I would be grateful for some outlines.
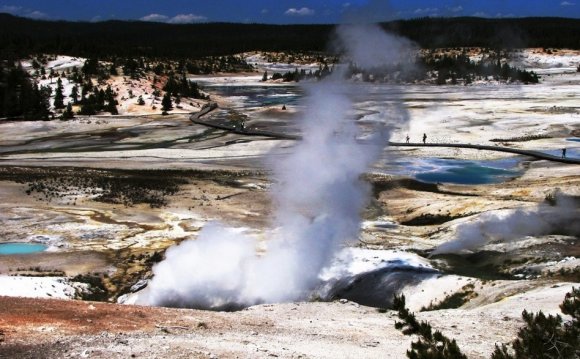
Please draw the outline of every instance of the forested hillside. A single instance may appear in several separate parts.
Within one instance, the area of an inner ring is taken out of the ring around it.
[[[119,56],[123,57],[140,56],[174,58],[195,58],[207,56],[226,55],[248,51],[325,51],[334,26],[330,25],[276,25],[215,23],[180,25],[134,21],[110,21],[97,23],[33,20],[0,13],[0,48],[5,56],[21,57],[38,53],[54,53],[88,57]],[[446,47],[470,47],[474,46],[495,48],[518,47],[541,47],[580,48],[580,19],[547,18],[488,19],[464,17],[460,18],[427,18],[397,21],[381,24],[385,29],[404,35],[425,48]]]

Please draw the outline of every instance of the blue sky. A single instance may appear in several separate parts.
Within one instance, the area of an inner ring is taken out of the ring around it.
[[[0,0],[0,11],[26,17],[51,20],[100,21],[115,19],[153,21],[175,23],[216,22],[216,21],[270,23],[284,24],[293,23],[336,23],[346,21],[378,21],[429,16],[474,16],[495,18],[504,17],[549,16],[580,18],[580,0],[391,0],[228,0]]]

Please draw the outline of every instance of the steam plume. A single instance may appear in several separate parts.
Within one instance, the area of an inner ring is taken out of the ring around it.
[[[500,240],[506,242],[518,239],[527,236],[538,236],[556,233],[575,235],[580,235],[579,209],[573,198],[562,195],[556,195],[557,204],[553,206],[543,203],[531,209],[518,209],[514,211],[498,211],[481,215],[476,221],[462,224],[457,227],[455,240],[445,243],[436,248],[432,254],[454,253],[466,250],[473,250],[495,240]]]
[[[377,159],[389,135],[383,122],[374,121],[374,134],[362,145],[358,140],[359,128],[349,114],[352,110],[351,97],[364,91],[364,85],[350,85],[343,81],[339,70],[332,75],[323,81],[307,86],[306,110],[300,122],[304,141],[298,142],[292,154],[273,167],[278,182],[273,189],[276,206],[272,230],[268,231],[266,247],[262,254],[257,254],[258,242],[250,235],[238,229],[229,228],[217,223],[210,224],[204,227],[197,240],[189,240],[166,251],[166,259],[153,268],[154,277],[136,302],[143,304],[179,306],[221,310],[235,309],[259,303],[305,300],[320,283],[319,276],[324,267],[328,266],[345,241],[356,239],[360,226],[359,213],[366,203],[368,189],[359,176]],[[359,66],[378,66],[382,63],[396,61],[399,57],[390,53],[404,50],[409,43],[397,37],[385,34],[377,28],[367,26],[343,28],[338,31],[339,41]],[[366,41],[381,41],[370,45],[360,45]],[[367,53],[373,47],[371,56]]]

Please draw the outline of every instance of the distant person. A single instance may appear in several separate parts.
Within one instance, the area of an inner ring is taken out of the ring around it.
[[[566,158],[566,148],[563,148],[562,151],[562,158]]]
[[[423,138],[423,142],[425,145],[427,137],[426,133],[424,133]]]
[[[408,134],[407,133],[406,139],[406,143],[409,143],[410,138]]]

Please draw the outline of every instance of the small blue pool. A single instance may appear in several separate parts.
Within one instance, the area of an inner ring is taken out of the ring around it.
[[[399,174],[414,177],[418,180],[431,183],[447,183],[471,185],[497,183],[505,181],[518,176],[522,173],[517,169],[520,160],[516,158],[503,159],[499,160],[488,160],[474,161],[453,159],[437,158],[426,158],[392,162],[387,164],[388,172],[395,174]]]
[[[470,185],[496,183],[504,181],[517,175],[516,171],[509,170],[500,168],[490,167],[473,162],[465,161],[457,161],[458,163],[439,168],[433,171],[418,173],[414,176],[419,180],[424,182],[439,183],[469,184]]]
[[[2,243],[0,246],[0,255],[28,254],[33,253],[44,251],[48,248],[46,245],[35,243]]]

